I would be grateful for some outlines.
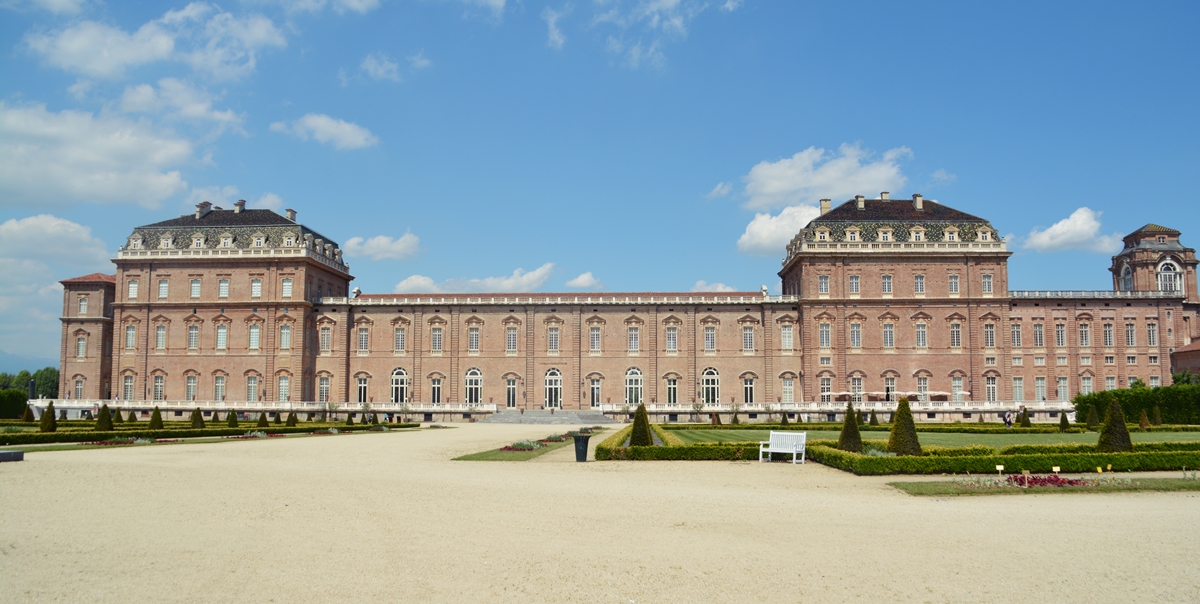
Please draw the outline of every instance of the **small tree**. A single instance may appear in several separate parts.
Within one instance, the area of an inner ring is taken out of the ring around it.
[[[351,412],[347,412],[347,416],[346,423],[345,425],[349,426],[353,426],[355,422],[354,423],[353,413]]]
[[[852,403],[848,403],[841,433],[839,437],[838,445],[837,449],[853,452],[862,452],[862,441],[859,429],[859,414],[855,413]]]
[[[1097,448],[1097,452],[1129,452],[1133,450],[1131,439],[1125,422],[1125,418],[1118,402],[1114,397],[1107,413],[1105,421],[1099,437]]]
[[[266,428],[271,427],[266,412],[259,414],[255,427],[260,428]]]
[[[112,423],[123,423],[125,421],[121,412],[118,408],[113,410]]]
[[[227,413],[226,426],[230,428],[237,428],[238,424],[237,411],[231,411]]]
[[[131,410],[128,415],[128,423],[138,423],[139,419],[136,410]]]
[[[1162,425],[1162,421],[1161,412],[1159,407],[1157,404],[1153,407],[1152,424],[1157,426]]]
[[[731,403],[731,407],[732,415],[730,423],[732,425],[736,425],[741,423],[738,417],[740,406],[735,403]]]
[[[104,404],[100,408],[95,430],[106,432],[113,431],[112,415],[106,403]]]
[[[149,430],[163,430],[164,428],[162,417],[158,406],[155,406],[152,411],[149,426]]]
[[[197,407],[192,412],[190,420],[192,429],[204,429],[206,426],[201,410]]]
[[[788,418],[788,413],[781,411],[780,416],[781,414],[781,418],[780,425],[785,426],[791,425]]]
[[[1067,413],[1060,413],[1059,431],[1063,433],[1067,432],[1070,426],[1067,417]]]
[[[893,415],[892,426],[886,450],[900,455],[923,455],[915,428],[914,422],[907,398],[900,398],[896,412]]]
[[[880,425],[878,418],[874,409],[872,409],[870,413],[869,422],[869,426],[876,426]]]
[[[57,424],[56,413],[54,409],[53,402],[50,402],[42,412],[39,427],[39,432],[56,432],[57,428]]]
[[[1144,409],[1140,412],[1139,423],[1139,430],[1145,432],[1150,426],[1149,420],[1146,413]]]
[[[1099,425],[1099,421],[1097,415],[1096,407],[1093,403],[1089,408],[1085,424],[1087,429],[1094,432]]]
[[[21,419],[22,422],[31,423],[36,421],[33,413],[32,408],[26,405],[24,412]]]
[[[1027,410],[1023,410],[1020,416],[1020,427],[1024,428],[1028,428],[1032,427],[1031,421],[1029,417],[1029,413]]]
[[[379,425],[378,417],[376,413],[372,413],[371,416],[371,424],[374,425]]]
[[[297,420],[295,412],[289,412],[286,422],[286,426],[293,427],[297,426]]]
[[[985,414],[984,413],[980,413],[978,419],[978,423],[985,423],[985,419],[984,418]]]
[[[281,413],[277,411],[274,415],[274,424],[277,425],[282,425],[283,422]]]
[[[631,446],[651,446],[654,444],[649,423],[648,414],[643,403],[639,405],[635,411],[633,424],[629,442]]]

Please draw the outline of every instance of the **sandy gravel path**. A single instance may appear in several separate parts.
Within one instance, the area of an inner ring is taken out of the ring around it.
[[[856,477],[814,464],[698,462],[612,462],[576,464],[569,446],[527,463],[455,462],[449,458],[529,437],[540,437],[562,427],[472,424],[446,430],[121,449],[30,453],[25,462],[0,464],[0,598],[12,602],[704,602],[921,601],[1200,602],[1200,495],[1180,493],[1053,495],[934,499],[909,497],[886,486],[887,479]]]

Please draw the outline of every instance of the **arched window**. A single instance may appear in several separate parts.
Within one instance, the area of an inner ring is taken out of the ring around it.
[[[561,407],[562,401],[562,376],[560,371],[556,369],[549,369],[545,376],[545,408],[556,408]]]
[[[465,401],[467,405],[477,405],[481,402],[482,394],[482,374],[477,368],[470,368],[465,375]]]
[[[641,371],[636,368],[629,368],[625,375],[625,403],[630,406],[635,407],[641,404],[643,392],[643,379]]]
[[[706,368],[702,374],[702,400],[705,405],[717,405],[720,400],[720,384],[718,372],[712,368]]]
[[[1163,263],[1159,266],[1157,275],[1158,291],[1168,291],[1173,292],[1182,290],[1181,275],[1178,270],[1178,267],[1172,262],[1168,261]]]
[[[391,403],[406,403],[408,399],[407,389],[408,385],[407,375],[405,370],[401,368],[396,368],[391,375]]]
[[[1133,276],[1132,269],[1127,265],[1125,265],[1122,270],[1120,278],[1120,285],[1119,289],[1123,291],[1133,291]]]

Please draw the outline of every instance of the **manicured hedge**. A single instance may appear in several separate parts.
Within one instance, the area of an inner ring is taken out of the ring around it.
[[[998,453],[1002,455],[1038,454],[1079,453],[1096,453],[1096,445],[1084,444],[1023,444],[1002,447]],[[1200,451],[1200,442],[1152,442],[1150,443],[1134,443],[1133,448],[1134,452],[1168,451]]]
[[[1107,468],[1110,463],[1113,471],[1160,471],[1200,467],[1200,451],[1189,451],[1114,453],[1076,453],[1017,455],[987,455],[964,457],[920,456],[877,457],[842,451],[826,446],[809,447],[809,458],[819,463],[861,475],[916,474],[941,474],[964,473],[987,474],[996,472],[996,465],[1003,465],[1009,474],[1027,470],[1033,472],[1049,472],[1057,465],[1062,472],[1094,472],[1097,467]]]
[[[686,444],[680,437],[663,429],[663,427],[657,424],[650,424],[651,429],[666,446],[682,446]]]
[[[207,429],[155,430],[124,430],[107,432],[87,431],[74,431],[43,433],[37,432],[15,433],[0,433],[0,445],[17,445],[59,443],[86,442],[109,440],[119,438],[144,438],[157,439],[232,436],[245,434],[248,429],[209,428]],[[304,433],[318,430],[312,427],[273,427],[263,432],[275,434]],[[371,426],[351,427],[338,427],[339,431],[367,431]],[[419,424],[393,424],[390,428],[408,428],[419,427]]]
[[[0,418],[13,419],[20,420],[27,408],[27,394],[24,390],[16,388],[0,390]]]
[[[1061,434],[1058,424],[1038,424],[1031,428],[1007,428],[1000,424],[967,424],[963,423],[943,424],[926,424],[917,422],[915,426],[916,432],[943,433],[991,434]],[[841,429],[841,423],[810,423],[806,424],[791,424],[784,426],[777,424],[747,424],[714,426],[709,424],[674,425],[668,424],[661,426],[667,430],[712,430],[716,429],[729,430],[822,431],[837,431]],[[866,432],[890,432],[890,423],[878,426],[860,425],[858,430]],[[1080,426],[1068,429],[1067,433],[1082,433],[1088,431]],[[1155,431],[1155,427],[1151,427],[1149,431]]]
[[[1077,395],[1072,401],[1076,409],[1077,417],[1086,417],[1090,409],[1095,408],[1099,416],[1103,417],[1112,400],[1118,400],[1127,422],[1136,424],[1142,412],[1151,413],[1156,405],[1160,408],[1162,420],[1170,424],[1200,424],[1200,385],[1174,385],[1156,388],[1121,389],[1101,391],[1086,395]]]

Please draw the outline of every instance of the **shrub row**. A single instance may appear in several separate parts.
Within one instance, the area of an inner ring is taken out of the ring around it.
[[[1079,453],[1012,455],[985,455],[964,457],[920,456],[877,457],[842,451],[832,447],[816,446],[808,448],[809,458],[819,463],[861,475],[974,473],[985,474],[996,472],[996,465],[1003,465],[1009,474],[1026,470],[1033,472],[1049,472],[1057,465],[1062,472],[1092,472],[1098,467],[1112,466],[1112,471],[1161,471],[1200,467],[1200,451],[1176,451],[1117,453]]]
[[[657,424],[650,424],[651,429],[666,446],[684,446],[686,443],[678,436],[663,429],[663,427]]]
[[[1154,407],[1158,407],[1161,414],[1161,420],[1169,424],[1200,424],[1200,385],[1174,385],[1156,388],[1141,388],[1106,390],[1084,395],[1078,395],[1071,401],[1075,406],[1077,417],[1086,417],[1093,407],[1102,418],[1114,399],[1119,402],[1127,423],[1137,423],[1142,413],[1153,416]]]
[[[599,461],[611,459],[612,451],[621,447],[632,431],[632,425],[627,425],[599,443],[596,448],[595,453],[595,459]]]
[[[1024,444],[1022,445],[1011,445],[1003,447],[998,451],[1001,455],[1080,453],[1091,453],[1096,452],[1096,445],[1084,444],[1048,444],[1044,445],[1032,444]],[[1133,443],[1133,452],[1170,451],[1200,451],[1200,442],[1154,442],[1150,443]]]
[[[1030,428],[1007,428],[1000,424],[929,424],[915,423],[916,432],[943,433],[989,434],[1060,434],[1060,428],[1056,425],[1041,424]],[[784,424],[758,424],[719,425],[701,424],[679,425],[666,424],[661,426],[667,430],[708,430],[721,429],[725,430],[824,431],[835,431],[841,429],[841,424],[834,423],[806,424]],[[891,428],[889,424],[875,426],[869,425],[860,425],[858,430],[866,432],[889,432]],[[1083,433],[1087,431],[1084,427],[1072,427],[1067,430],[1068,433]],[[1181,431],[1191,431],[1189,426],[1183,426]],[[1150,431],[1156,431],[1153,426]],[[1137,428],[1135,424],[1131,429]]]
[[[95,431],[79,431],[36,433],[0,433],[0,445],[18,445],[101,441],[117,438],[184,438],[244,435],[249,428],[208,428],[202,429],[151,430],[126,430],[101,432]],[[277,426],[262,431],[275,434],[302,433],[311,432],[318,429],[310,426],[292,428]],[[372,426],[339,427],[339,431],[368,431]],[[395,424],[388,426],[394,428],[406,428],[419,427],[419,424]]]

